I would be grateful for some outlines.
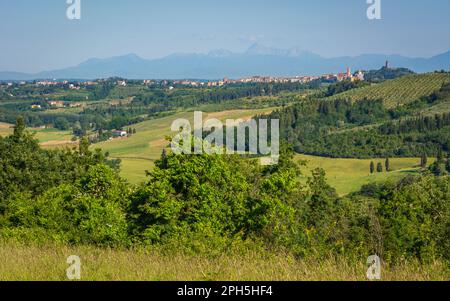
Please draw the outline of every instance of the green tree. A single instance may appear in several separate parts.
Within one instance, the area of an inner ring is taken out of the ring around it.
[[[385,165],[385,169],[388,173],[389,172],[391,171],[390,166],[390,159],[388,158],[386,158]]]
[[[383,172],[383,168],[382,163],[378,163],[377,166],[377,172],[379,173]]]
[[[68,130],[70,128],[70,124],[66,118],[62,117],[58,117],[54,122],[55,129],[56,128],[60,130]]]
[[[372,175],[375,171],[375,165],[373,161],[371,161],[370,166],[370,172]]]
[[[16,124],[14,128],[13,137],[17,140],[24,136],[25,130],[25,123],[23,117],[18,117],[16,121]]]
[[[128,244],[128,225],[126,219],[129,192],[127,188],[114,171],[104,165],[92,166],[85,176],[73,184],[64,184],[50,189],[40,196],[33,200],[29,195],[23,194],[17,195],[8,202],[5,211],[5,216],[8,222],[8,226],[25,229],[30,231],[42,229],[48,239],[77,244],[94,244],[111,246]]]
[[[379,213],[383,230],[384,242],[384,258],[389,261],[394,261],[409,257],[418,258],[424,261],[431,261],[439,257],[449,258],[448,250],[449,244],[448,240],[449,228],[448,219],[450,215],[450,197],[449,193],[450,189],[450,178],[446,177],[423,176],[418,178],[408,178],[392,189],[382,199],[380,203]]]
[[[447,154],[446,166],[446,170],[449,174],[450,172],[450,153]]]
[[[421,164],[419,165],[423,168],[426,168],[428,161],[427,155],[424,153],[421,157]]]
[[[444,157],[443,152],[441,149],[439,149],[437,155],[437,157],[436,161],[440,163],[442,163],[444,161]]]

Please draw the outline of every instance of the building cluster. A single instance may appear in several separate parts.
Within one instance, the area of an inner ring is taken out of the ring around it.
[[[66,107],[75,108],[84,106],[84,104],[80,102],[68,102],[57,100],[49,100],[51,101],[46,101],[47,105],[48,106],[56,109],[57,108],[64,108]],[[42,105],[40,104],[35,104],[37,103],[30,105],[30,108],[34,110],[38,110],[42,109]]]
[[[213,81],[182,80],[168,81],[164,80],[159,83],[164,86],[170,86],[173,90],[173,86],[178,85],[196,87],[220,87],[229,84],[261,83],[306,83],[318,80],[324,80],[332,82],[338,82],[346,80],[355,81],[364,81],[364,74],[361,70],[354,73],[352,73],[350,68],[347,68],[346,72],[334,74],[326,74],[319,76],[303,76],[287,77],[265,76],[256,76],[234,79],[225,78],[221,80]],[[147,85],[155,84],[156,82],[152,80],[144,80],[142,84]]]
[[[43,81],[39,81],[35,83],[37,87],[38,86],[42,86],[44,87],[55,86],[59,85],[62,83],[55,81],[50,81],[47,80]]]
[[[344,73],[339,73],[335,75],[331,75],[331,79],[334,79],[339,82],[344,80],[357,81],[363,81],[364,79],[364,74],[361,70],[355,73],[352,73],[350,68],[347,68],[347,71]]]
[[[357,81],[364,81],[364,74],[361,70],[354,73],[352,73],[350,68],[347,68],[346,72],[334,74],[324,74],[320,76],[298,76],[288,77],[266,76],[256,76],[234,79],[225,78],[221,80],[211,81],[189,80],[158,80],[160,81],[146,79],[142,81],[142,85],[151,85],[158,84],[164,86],[170,86],[172,90],[176,86],[205,87],[220,87],[229,84],[263,83],[306,83],[318,80],[323,80],[331,82],[339,82],[344,80]],[[76,81],[78,82],[70,81],[45,80],[33,82],[37,86],[41,86],[45,87],[63,85],[72,90],[80,90],[82,87],[91,86],[106,82],[112,79],[101,79],[94,81]],[[126,87],[128,83],[126,80],[119,79],[115,81],[116,86]],[[389,68],[389,64],[387,61],[385,68]],[[12,86],[14,83],[7,83],[8,86]],[[26,84],[26,82],[19,83],[22,85]]]

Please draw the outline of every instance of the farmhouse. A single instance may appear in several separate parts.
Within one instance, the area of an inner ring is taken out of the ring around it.
[[[64,107],[65,103],[62,101],[49,101],[49,105],[53,107],[57,107],[59,108]]]
[[[112,132],[113,137],[125,137],[127,136],[127,132],[122,130],[116,130]]]

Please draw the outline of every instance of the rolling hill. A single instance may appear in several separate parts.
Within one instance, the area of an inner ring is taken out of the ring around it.
[[[338,94],[332,96],[326,99],[332,100],[337,99],[344,99],[353,101],[357,101],[365,98],[375,100],[382,99],[387,107],[391,108],[394,107],[412,102],[423,96],[428,96],[434,91],[440,88],[442,84],[450,82],[450,73],[428,73],[426,74],[421,74],[411,75],[373,85],[351,90]]]
[[[127,138],[120,138],[92,145],[92,149],[100,148],[104,151],[109,152],[111,157],[122,160],[121,169],[121,175],[133,183],[138,183],[146,179],[146,175],[145,171],[151,169],[155,160],[159,159],[163,149],[169,144],[165,138],[174,134],[171,130],[171,125],[173,121],[179,118],[183,118],[192,121],[193,117],[193,112],[183,112],[171,116],[145,121],[133,126],[138,132],[132,136]],[[233,110],[218,112],[204,113],[203,120],[214,118],[224,121],[227,119],[249,119],[258,114],[267,114],[276,108],[262,108],[264,109],[242,110]]]

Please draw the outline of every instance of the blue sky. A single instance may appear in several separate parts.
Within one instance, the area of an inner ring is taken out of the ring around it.
[[[82,20],[73,21],[66,19],[66,0],[0,0],[0,70],[34,72],[71,66],[93,57],[107,57],[135,53],[145,58],[156,58],[179,52],[207,52],[214,49],[226,49],[238,52],[244,51],[255,42],[268,46],[281,48],[298,47],[326,56],[356,55],[366,53],[400,54],[408,56],[430,56],[450,50],[450,0],[382,0],[382,20],[371,21],[366,18],[367,0],[189,0],[81,0]]]

